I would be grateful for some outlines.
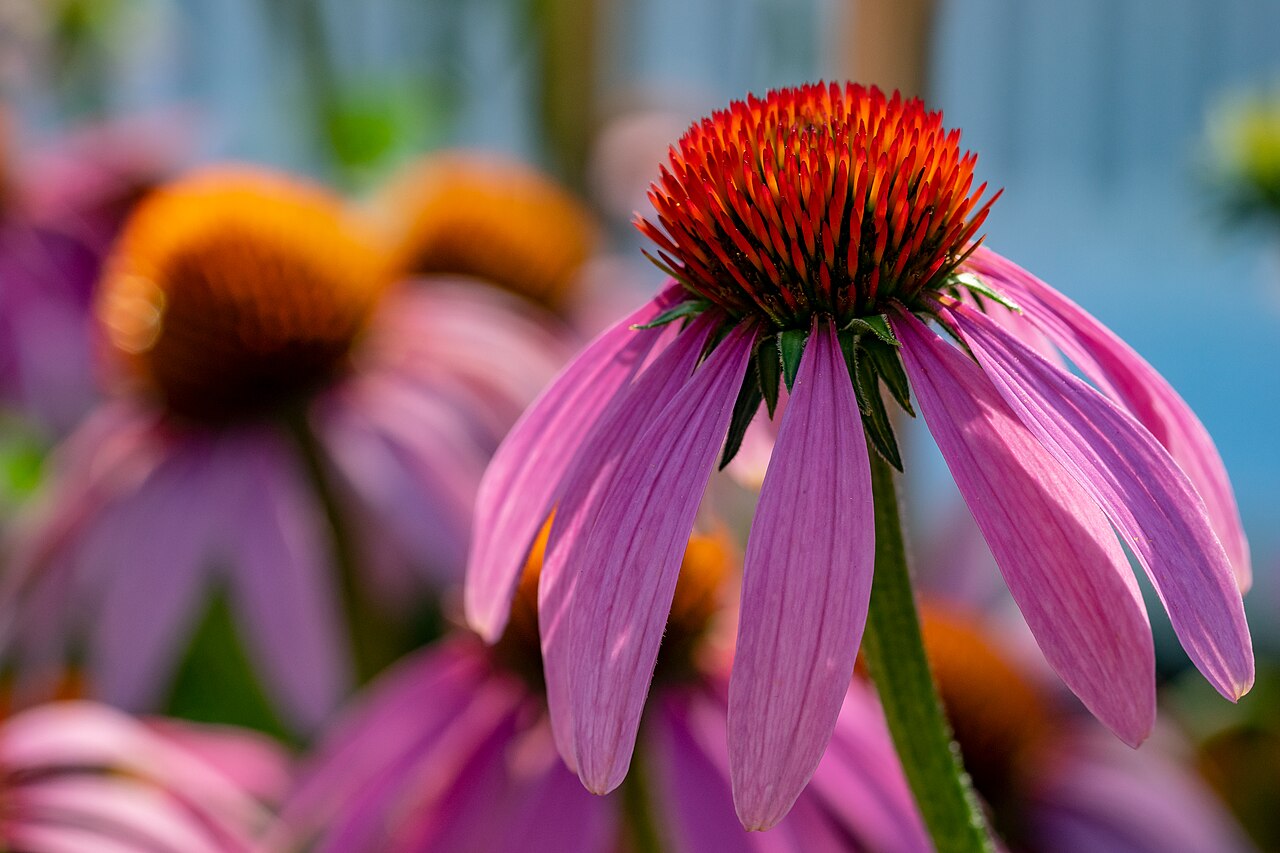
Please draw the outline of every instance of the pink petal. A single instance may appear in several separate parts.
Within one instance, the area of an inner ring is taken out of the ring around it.
[[[207,458],[211,447],[199,439],[181,446],[135,491],[102,513],[82,547],[81,580],[98,595],[88,662],[96,694],[112,704],[135,711],[151,709],[164,697],[174,668],[187,645],[208,586],[217,535],[222,531],[221,502],[209,499],[220,483],[220,474]]]
[[[663,334],[663,329],[634,330],[630,327],[653,319],[671,304],[676,290],[673,286],[601,335],[544,391],[514,426],[496,452],[479,487],[473,526],[464,603],[469,624],[489,642],[497,641],[505,627],[512,598],[529,548],[545,521],[557,497],[560,481],[581,441],[613,395],[627,383],[648,352]]]
[[[737,392],[744,376],[755,330],[745,325],[737,326],[626,451],[602,497],[598,517],[589,535],[576,541],[566,565],[581,574],[568,617],[575,762],[584,784],[596,794],[615,789],[625,775],[682,559],[697,509],[728,427]]]
[[[867,614],[874,557],[874,515],[867,450],[855,394],[834,327],[821,321],[809,337],[761,492],[746,550],[737,643],[729,696],[729,741],[735,801],[743,825],[749,830],[768,829],[784,817],[813,774],[828,744],[851,677]]]
[[[933,848],[902,770],[880,706],[870,689],[856,678],[850,685],[828,749],[817,769],[806,795],[818,799],[834,813],[849,833],[856,837],[866,849],[896,853],[925,853]]]
[[[228,469],[239,466],[237,511],[239,516],[231,544],[230,600],[267,691],[274,697],[285,717],[304,731],[312,730],[332,712],[353,681],[346,629],[338,598],[337,582],[321,524],[322,514],[287,448],[270,435],[239,442],[224,463]]]
[[[923,415],[964,498],[991,549],[1005,581],[1051,666],[1094,714],[1126,742],[1135,746],[1149,734],[1155,715],[1154,651],[1150,627],[1135,578],[1107,519],[1090,497],[1019,421],[978,366],[907,313],[893,317],[894,330],[900,335],[905,366]]]
[[[357,798],[361,792],[392,773],[397,764],[410,765],[455,721],[465,713],[492,673],[482,646],[470,636],[409,657],[381,676],[362,695],[362,699],[326,730],[324,737],[300,771],[297,787],[282,811],[281,821],[292,832],[305,835],[327,825],[342,805]]]
[[[1203,498],[1214,529],[1228,555],[1242,592],[1252,583],[1249,548],[1225,466],[1206,428],[1168,382],[1147,362],[1113,332],[1072,301],[1015,264],[986,249],[978,249],[966,265],[992,280],[1024,309],[1024,317],[1044,332],[1070,359],[1112,399],[1127,409],[1170,453]]]
[[[960,306],[950,314],[996,389],[1041,444],[1101,506],[1142,563],[1170,616],[1175,632],[1196,665],[1222,694],[1233,700],[1246,693],[1253,681],[1253,655],[1241,598],[1228,558],[1211,527],[1204,505],[1190,482],[1164,448],[1133,418],[1081,380],[1053,366],[979,312]]]
[[[539,623],[548,701],[556,742],[567,763],[573,768],[572,725],[572,706],[569,680],[575,667],[564,619],[580,574],[565,569],[580,540],[592,529],[600,508],[600,503],[623,455],[636,436],[637,426],[652,423],[669,401],[671,389],[680,387],[691,375],[714,324],[724,318],[708,313],[698,318],[652,361],[632,384],[613,398],[575,455],[575,461],[565,475],[553,525],[545,551],[542,571],[539,580]]]
[[[206,829],[197,815],[191,814],[163,792],[127,778],[102,775],[73,774],[49,779],[20,787],[15,795],[23,823],[54,825],[92,826],[107,844],[118,841],[133,841],[136,849],[166,853],[226,853],[230,850],[247,850],[246,844],[232,846],[219,843],[214,834]],[[95,840],[92,846],[83,849],[97,849]]]

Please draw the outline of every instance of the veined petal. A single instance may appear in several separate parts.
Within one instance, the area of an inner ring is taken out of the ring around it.
[[[1056,368],[980,313],[961,306],[948,314],[970,346],[986,374],[1013,411],[1048,452],[1075,478],[1102,508],[1140,560],[1170,616],[1175,631],[1194,663],[1225,697],[1235,700],[1252,686],[1254,670],[1253,655],[1241,597],[1227,557],[1210,524],[1203,502],[1182,470],[1150,433],[1128,414],[1077,377]]]
[[[1252,580],[1249,548],[1230,481],[1220,455],[1203,424],[1172,386],[1122,339],[1070,299],[1011,262],[986,249],[977,250],[966,265],[992,280],[1024,309],[1024,317],[1050,338],[1101,390],[1125,408],[1167,449],[1203,498],[1214,529],[1228,555],[1241,590],[1247,592]]]
[[[622,457],[640,429],[654,421],[672,397],[672,389],[679,389],[691,375],[714,324],[723,319],[723,314],[707,312],[699,317],[650,363],[630,386],[615,396],[581,446],[565,477],[545,553],[539,584],[539,623],[548,704],[556,743],[567,764],[573,769],[571,679],[574,666],[564,618],[580,575],[565,568],[579,542],[591,530],[600,508],[600,503]]]
[[[736,651],[730,685],[728,727],[734,795],[740,819],[748,830],[768,829],[784,817],[813,774],[827,746],[850,681],[867,614],[874,557],[874,515],[867,450],[855,394],[833,326],[821,321],[810,335],[767,472],[747,544]]]
[[[581,779],[592,792],[605,793],[616,787],[625,775],[682,559],[698,507],[729,424],[736,393],[744,377],[756,329],[751,324],[737,326],[627,450],[603,494],[598,515],[589,535],[575,542],[566,566],[581,575],[568,613],[575,762]]]
[[[1150,627],[1135,578],[1106,517],[1091,498],[1023,425],[978,366],[906,312],[891,320],[901,341],[904,363],[923,416],[1018,605],[1051,666],[1084,704],[1125,742],[1135,746],[1147,737],[1155,718],[1154,650]]]
[[[630,327],[651,320],[672,304],[678,289],[672,284],[657,297],[602,334],[573,361],[524,413],[495,453],[479,487],[468,562],[464,601],[468,623],[490,643],[501,637],[525,557],[557,497],[561,479],[581,441],[611,398],[630,378],[663,333],[662,329],[634,330]]]

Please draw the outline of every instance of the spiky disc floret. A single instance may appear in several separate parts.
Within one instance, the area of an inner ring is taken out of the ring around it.
[[[657,223],[637,217],[637,227],[658,245],[657,262],[697,295],[737,316],[761,316],[780,329],[807,328],[814,313],[831,316],[843,325],[854,318],[879,313],[890,298],[911,304],[922,291],[939,287],[967,252],[998,193],[980,205],[986,184],[971,192],[976,154],[959,150],[960,131],[944,129],[940,112],[927,111],[920,100],[886,96],[876,87],[819,83],[773,91],[761,99],[751,96],[693,125],[671,153],[649,195],[657,213]]]

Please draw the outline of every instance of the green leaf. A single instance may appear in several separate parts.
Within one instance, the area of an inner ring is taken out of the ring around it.
[[[808,334],[807,330],[785,330],[778,335],[784,377],[788,390],[792,389],[803,353]]]
[[[645,324],[632,325],[632,330],[640,330],[656,328],[682,318],[695,316],[705,311],[711,306],[707,300],[692,299],[681,303],[663,312],[651,321]]]
[[[914,417],[915,413],[911,404],[910,387],[909,381],[897,350],[893,348],[868,342],[869,345],[864,345],[864,349],[871,360],[876,372],[900,406],[909,414]]]
[[[1023,309],[1015,302],[1006,296],[993,289],[979,278],[971,273],[960,273],[951,277],[948,283],[957,287],[963,287],[994,301],[1015,313],[1023,314]]]
[[[868,332],[872,334],[884,343],[895,348],[900,346],[900,342],[895,337],[887,321],[882,314],[868,317],[855,318],[845,327],[849,330],[860,333]]]
[[[729,464],[740,449],[746,431],[758,410],[763,399],[756,367],[754,361],[749,366],[734,407],[724,448],[719,467],[721,471]]]
[[[891,465],[899,471],[903,470],[901,459],[891,421],[885,408],[879,389],[879,381],[873,365],[870,359],[860,359],[856,366],[854,387],[867,438],[876,451]]]
[[[759,386],[768,409],[769,417],[773,417],[777,406],[779,395],[779,384],[781,380],[781,359],[776,336],[768,335],[762,337],[757,346],[754,355],[755,369],[759,379]]]

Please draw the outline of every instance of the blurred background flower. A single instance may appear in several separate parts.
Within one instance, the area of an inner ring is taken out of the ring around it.
[[[724,536],[693,536],[684,556],[648,716],[632,772],[616,796],[593,797],[559,760],[548,719],[540,654],[537,595],[546,534],[528,562],[508,627],[496,647],[461,633],[408,659],[369,688],[368,692],[324,738],[283,811],[282,847],[315,837],[323,851],[575,850],[774,851],[838,850],[923,851],[929,848],[882,718],[869,689],[858,683],[850,687],[830,750],[789,816],[768,834],[744,832],[733,809],[726,741],[728,677],[719,627],[725,588],[738,572],[738,558]]]
[[[153,192],[129,219],[102,284],[97,305],[119,386],[63,448],[45,494],[16,540],[8,579],[12,657],[24,677],[55,665],[83,642],[90,691],[128,709],[154,709],[170,693],[184,650],[213,602],[226,602],[271,704],[291,728],[315,726],[350,686],[353,665],[367,677],[401,649],[393,617],[416,617],[414,604],[458,581],[475,486],[497,439],[566,355],[560,336],[479,287],[395,286],[384,248],[345,211],[336,195],[287,176],[240,167],[201,170]]]
[[[271,826],[271,809],[287,785],[288,769],[284,753],[260,735],[223,728],[206,728],[170,721],[138,721],[105,706],[67,700],[31,709],[0,723],[0,840],[7,849],[26,851],[154,851],[158,853],[248,853],[260,849],[260,838]]]

